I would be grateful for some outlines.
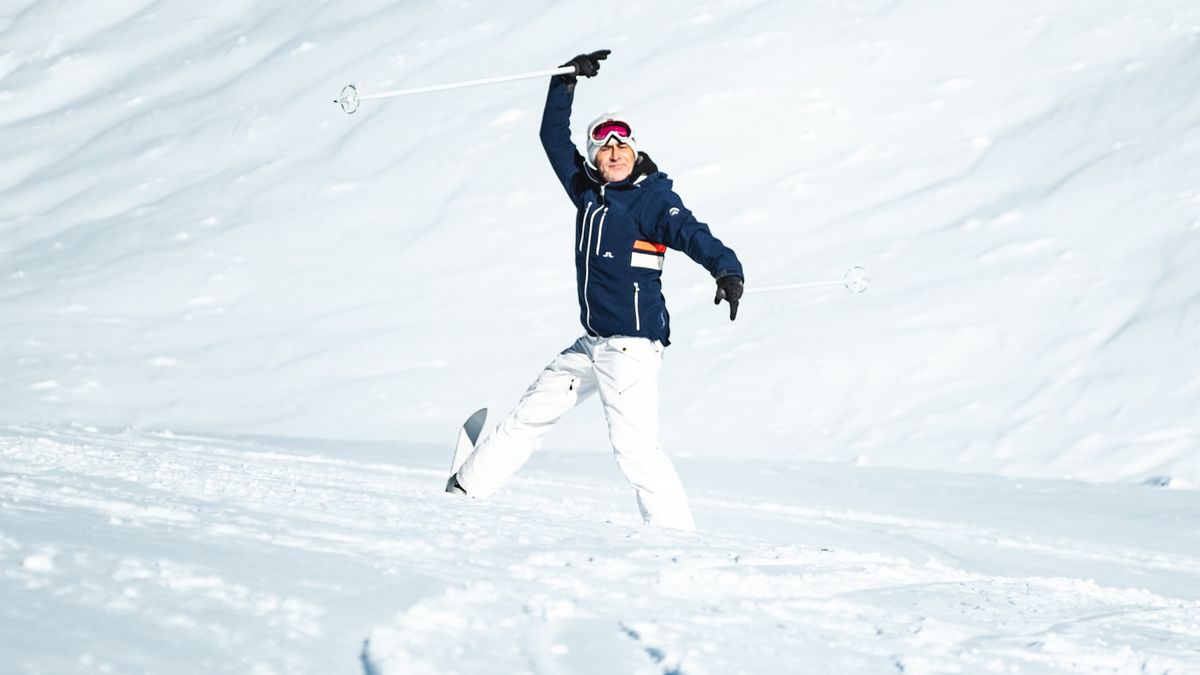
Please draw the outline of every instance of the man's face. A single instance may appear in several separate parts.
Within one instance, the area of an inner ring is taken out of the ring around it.
[[[614,139],[598,150],[596,157],[596,164],[606,182],[616,182],[624,180],[629,177],[632,171],[635,159],[635,153],[630,146]]]

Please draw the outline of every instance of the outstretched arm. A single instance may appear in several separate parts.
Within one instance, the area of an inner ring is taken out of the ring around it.
[[[652,207],[658,210],[657,217],[651,221],[656,223],[655,232],[646,234],[669,247],[683,252],[710,272],[714,278],[733,276],[744,278],[741,264],[734,252],[711,233],[708,225],[697,220],[689,209],[683,205],[682,200],[672,191]]]
[[[713,236],[708,226],[696,219],[690,210],[685,207],[678,195],[671,191],[651,207],[657,210],[657,217],[652,220],[655,224],[655,232],[647,233],[652,239],[684,253],[707,270],[716,279],[718,289],[716,299],[717,304],[723,299],[729,301],[731,321],[735,319],[744,281],[744,274],[741,264],[734,251]]]

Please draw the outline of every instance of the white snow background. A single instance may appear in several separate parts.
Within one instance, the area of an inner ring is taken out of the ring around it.
[[[239,673],[1200,673],[1200,663],[1200,38],[1200,6],[1191,0],[616,2],[0,0],[0,673]],[[734,324],[712,302],[712,279],[681,254],[669,254],[665,276],[674,332],[662,381],[664,441],[688,487],[701,531],[691,535],[644,529],[611,457],[598,405],[569,416],[507,490],[485,503],[440,494],[456,425],[479,405],[503,416],[544,364],[579,334],[571,253],[572,212],[537,142],[544,79],[367,103],[350,117],[331,102],[351,80],[365,93],[547,68],[598,47],[614,50],[598,77],[579,84],[574,129],[604,109],[622,108],[688,205],[744,260],[748,287],[837,279],[853,264],[870,268],[874,287],[858,297],[836,288],[748,295]]]

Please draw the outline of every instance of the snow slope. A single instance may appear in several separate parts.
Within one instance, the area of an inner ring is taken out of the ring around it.
[[[0,614],[0,673],[768,673],[1200,673],[1200,436],[1200,98],[1200,6],[1185,0],[1116,1],[735,0],[589,3],[213,0],[5,0],[0,3]],[[875,286],[861,297],[836,289],[747,295],[735,324],[711,304],[711,279],[679,254],[668,258],[666,281],[674,328],[663,381],[663,438],[687,485],[701,532],[689,535],[645,529],[611,458],[598,408],[588,405],[551,434],[545,450],[496,498],[479,504],[441,494],[449,441],[464,416],[482,404],[503,415],[546,360],[577,336],[568,208],[535,140],[545,82],[526,82],[366,104],[351,117],[330,102],[350,80],[366,92],[545,68],[601,46],[614,49],[599,78],[580,83],[575,127],[601,109],[622,108],[637,121],[642,145],[673,177],[686,203],[744,258],[749,288],[839,278],[850,264],[870,267]]]
[[[477,404],[507,409],[544,363],[578,334],[565,203],[535,140],[545,83],[526,82],[366,104],[352,117],[330,102],[348,80],[370,91],[547,68],[586,48],[613,48],[601,76],[579,87],[577,124],[605,107],[622,107],[638,120],[642,144],[675,179],[685,201],[745,258],[750,287],[839,277],[853,263],[871,268],[876,286],[858,298],[835,289],[749,296],[735,325],[710,306],[711,279],[681,255],[666,270],[676,333],[664,385],[665,439],[676,454],[868,461],[885,465],[1116,481],[1165,474],[1198,483],[1198,249],[1198,7],[1185,0],[956,3],[850,0],[619,4],[599,14],[587,3],[211,2],[9,0],[0,20],[0,280],[0,419],[340,438],[438,440]],[[550,445],[588,451],[604,444],[595,412],[570,420]]]
[[[445,459],[423,447],[406,447],[415,459],[398,465],[394,446],[201,437],[63,428],[7,427],[0,431],[0,592],[0,667],[4,672],[455,673],[1171,673],[1200,673],[1200,508],[1191,492],[1139,486],[1106,486],[763,460],[735,465],[721,460],[682,460],[701,534],[684,534],[638,528],[631,495],[607,457],[541,454],[501,497],[483,504],[440,493]]]

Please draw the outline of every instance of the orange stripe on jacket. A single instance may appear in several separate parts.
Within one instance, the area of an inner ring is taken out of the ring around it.
[[[657,244],[636,239],[633,245],[634,250],[648,251],[663,254],[667,251],[667,246],[661,244]]]

